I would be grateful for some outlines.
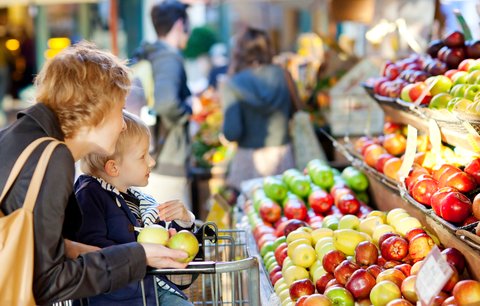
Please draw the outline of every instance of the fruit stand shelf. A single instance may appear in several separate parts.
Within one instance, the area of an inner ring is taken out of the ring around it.
[[[477,151],[480,146],[480,137],[476,137],[473,141],[476,143],[471,143],[467,137],[468,133],[462,126],[458,125],[458,127],[448,127],[440,123],[439,125],[443,141],[454,146],[458,146],[471,151]],[[424,132],[428,132],[428,118],[422,118],[415,114],[404,111],[384,103],[378,104],[383,110],[386,116],[390,117],[393,121],[405,124],[409,124]]]
[[[467,262],[467,266],[470,276],[476,280],[480,280],[480,250],[480,246],[473,243],[467,243],[461,236],[456,233],[459,228],[435,215],[433,211],[418,203],[409,196],[405,189],[399,186],[392,186],[391,182],[382,175],[372,168],[365,164],[363,160],[350,149],[349,144],[341,143],[334,140],[334,145],[340,153],[341,153],[356,167],[363,171],[369,179],[370,185],[370,193],[377,209],[384,211],[389,211],[395,208],[403,208],[412,216],[418,219],[425,226],[428,231],[437,236],[443,246],[456,248],[465,255]],[[413,120],[414,116],[406,116],[406,118]]]

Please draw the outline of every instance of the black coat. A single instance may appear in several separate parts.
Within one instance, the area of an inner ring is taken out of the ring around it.
[[[66,259],[64,251],[64,237],[70,237],[81,223],[81,216],[73,192],[74,170],[74,159],[66,145],[60,145],[55,150],[51,158],[43,180],[33,213],[35,247],[34,248],[34,279],[33,290],[37,305],[41,304],[90,296],[120,288],[133,281],[142,279],[146,273],[146,257],[142,246],[136,243],[114,246],[83,255],[74,260]],[[16,122],[0,132],[0,191],[5,186],[6,180],[16,159],[28,144],[41,137],[50,136],[62,141],[64,138],[55,114],[43,104],[39,103],[20,113]],[[3,213],[8,214],[21,207],[36,164],[46,144],[42,144],[33,154],[26,164],[5,200],[0,207]],[[66,214],[69,220],[77,220],[65,225]]]

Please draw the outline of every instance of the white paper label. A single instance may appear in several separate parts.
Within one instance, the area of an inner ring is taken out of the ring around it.
[[[430,119],[429,122],[429,136],[430,142],[432,146],[432,152],[434,156],[436,164],[439,165],[443,164],[442,160],[441,145],[441,134],[438,125],[434,119]]]
[[[425,259],[417,275],[415,286],[418,298],[422,305],[429,305],[432,300],[442,289],[453,273],[453,271],[447,261],[442,256],[439,248],[435,246],[433,248]]]
[[[402,183],[403,183],[409,172],[414,162],[416,150],[417,142],[417,129],[410,125],[408,125],[407,141],[406,148],[403,161],[401,166],[397,173],[397,176]]]

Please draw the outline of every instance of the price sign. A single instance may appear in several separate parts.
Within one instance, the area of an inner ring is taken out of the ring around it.
[[[442,162],[441,141],[441,134],[438,125],[435,120],[431,119],[429,121],[429,136],[430,142],[432,146],[432,153],[434,157],[436,164],[440,165],[444,162]]]
[[[442,256],[438,247],[434,246],[434,247],[424,261],[417,275],[415,286],[418,298],[422,305],[429,305],[432,300],[442,289],[453,273],[453,271],[447,261]]]
[[[416,151],[417,141],[417,129],[410,125],[408,125],[407,141],[406,148],[403,161],[401,166],[396,175],[403,184],[405,178],[407,177],[410,170],[414,162],[415,155]]]

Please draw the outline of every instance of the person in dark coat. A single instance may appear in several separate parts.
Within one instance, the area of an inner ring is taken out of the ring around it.
[[[82,298],[116,290],[145,277],[147,266],[158,267],[184,268],[186,264],[178,263],[174,258],[187,258],[187,253],[177,250],[172,250],[160,245],[131,243],[101,249],[85,246],[77,250],[78,243],[66,243],[66,238],[72,239],[83,221],[73,190],[75,163],[88,153],[111,154],[115,148],[116,141],[124,127],[122,111],[130,85],[127,67],[110,53],[99,50],[90,44],[82,42],[61,52],[47,62],[36,77],[36,104],[20,113],[16,121],[0,132],[0,189],[4,188],[8,176],[17,158],[30,143],[39,138],[49,136],[65,143],[55,149],[47,167],[33,213],[34,239],[34,251],[33,292],[36,304],[41,305],[59,301]],[[22,206],[27,189],[40,155],[47,143],[34,151],[0,207],[3,214],[8,215]],[[0,306],[10,304],[0,296]],[[19,244],[23,237],[18,237]]]
[[[266,32],[252,28],[247,28],[238,35],[232,54],[230,65],[229,77],[221,87],[220,94],[224,112],[223,133],[228,140],[237,142],[238,150],[232,161],[227,180],[230,185],[240,189],[242,181],[258,177],[280,174],[287,169],[294,167],[294,163],[288,128],[289,120],[293,112],[293,108],[285,71],[279,66],[272,64],[273,51],[270,40]]]

